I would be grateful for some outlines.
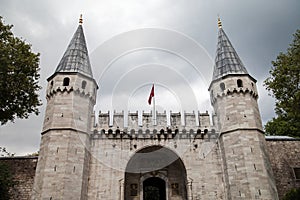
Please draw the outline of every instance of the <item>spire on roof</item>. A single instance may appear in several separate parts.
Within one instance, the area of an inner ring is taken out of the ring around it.
[[[215,80],[229,74],[248,74],[248,73],[241,60],[236,52],[227,36],[224,31],[222,27],[222,24],[220,19],[218,16],[218,26],[219,30],[218,35],[218,41],[216,54],[214,70],[213,75],[213,80]]]
[[[218,17],[218,28],[222,28],[222,23],[220,19],[220,17]]]
[[[85,75],[92,78],[93,77],[87,48],[84,34],[82,26],[82,16],[81,14],[79,21],[79,25],[70,42],[63,56],[56,69],[56,72],[77,72]]]
[[[83,23],[83,21],[82,14],[80,14],[79,24],[82,25]]]

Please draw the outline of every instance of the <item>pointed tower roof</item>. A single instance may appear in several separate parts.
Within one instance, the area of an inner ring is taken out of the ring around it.
[[[79,21],[79,25],[68,46],[62,58],[57,67],[55,72],[77,72],[87,76],[91,78],[93,77],[87,47],[83,30],[82,25],[82,14]]]
[[[214,70],[213,75],[213,80],[215,80],[229,74],[248,74],[248,73],[241,60],[236,52],[227,36],[224,31],[219,17],[218,20],[218,25],[219,29],[218,36],[218,42],[216,54]]]

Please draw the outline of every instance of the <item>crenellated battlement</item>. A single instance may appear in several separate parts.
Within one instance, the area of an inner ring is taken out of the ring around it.
[[[74,90],[73,86],[64,86],[62,87],[58,87],[49,89],[46,95],[46,97],[48,100],[58,93],[69,93],[73,92],[78,95],[82,97],[91,98],[89,99],[95,103],[96,101],[95,95],[91,94],[90,92],[86,92],[85,90],[79,88],[75,89]]]
[[[217,134],[215,130],[210,123],[210,117],[208,113],[209,112],[203,113],[198,112],[197,115],[195,112],[189,113],[183,113],[183,116],[180,112],[174,113],[168,113],[165,111],[161,113],[156,112],[156,124],[154,124],[154,117],[152,116],[152,112],[145,112],[139,113],[138,111],[134,112],[129,112],[124,115],[124,111],[120,112],[114,112],[112,116],[110,112],[102,113],[100,110],[98,117],[98,123],[94,126],[93,135],[93,139],[100,138],[131,138],[129,139],[136,138],[152,139],[158,137],[156,138],[160,139],[162,134],[165,139],[177,137],[179,135],[180,138],[203,138],[210,139],[211,137],[216,138]]]
[[[51,89],[47,91],[46,98],[48,99],[52,97],[54,97],[52,96],[59,92],[62,93],[66,92],[68,93],[72,93],[70,92],[74,91],[73,87],[69,86],[64,86],[66,87],[60,88],[62,87],[52,88]]]
[[[111,112],[101,112],[100,110],[98,117],[98,121],[95,123],[97,128],[131,128],[135,129],[140,128],[144,129],[146,128],[169,127],[185,127],[194,128],[192,127],[208,128],[211,126],[210,121],[210,117],[208,112],[202,113],[198,112],[197,115],[195,112],[189,113],[184,112],[182,115],[180,112],[173,113],[171,110],[169,114],[166,111],[162,112],[156,112],[155,119],[156,117],[156,125],[154,125],[154,118],[151,112],[145,112],[139,113],[138,111],[134,112],[129,112],[125,115],[124,111],[118,112],[114,111],[111,117]]]
[[[216,100],[216,98],[222,98],[226,96],[234,94],[234,93],[247,94],[247,93],[251,95],[253,98],[258,99],[258,95],[255,90],[247,88],[230,88],[225,91],[218,93],[214,94],[214,97],[213,95],[211,100],[213,104]]]

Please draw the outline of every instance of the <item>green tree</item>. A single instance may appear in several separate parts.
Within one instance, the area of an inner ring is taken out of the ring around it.
[[[275,105],[275,112],[278,117],[274,118],[265,125],[265,130],[267,134],[272,135],[286,135],[296,137],[300,137],[300,30],[297,30],[294,35],[294,39],[288,48],[286,53],[282,53],[282,52],[278,55],[276,60],[272,62],[273,67],[270,71],[271,76],[264,81],[266,88],[272,96],[276,98]]]
[[[8,152],[5,147],[0,147],[0,157],[12,157],[16,154]]]
[[[294,188],[292,189],[288,192],[286,193],[282,200],[299,200],[300,198],[300,188]]]
[[[4,25],[1,15],[0,18],[0,121],[2,125],[9,121],[13,121],[17,118],[28,118],[29,114],[32,113],[39,114],[38,108],[41,104],[37,92],[39,91],[40,87],[38,83],[39,76],[39,53],[36,54],[31,51],[31,46],[19,38],[14,36],[11,30],[12,25]]]

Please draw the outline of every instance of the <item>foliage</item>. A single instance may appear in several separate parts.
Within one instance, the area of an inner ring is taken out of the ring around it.
[[[294,187],[293,189],[292,189],[288,192],[286,193],[282,200],[299,200],[300,198],[300,188],[295,189]]]
[[[4,163],[0,163],[0,196],[0,200],[3,199],[9,199],[9,190],[13,185],[13,179],[12,174],[8,165]]]
[[[294,39],[292,45],[291,43],[286,53],[281,53],[278,55],[276,60],[272,62],[273,67],[270,71],[271,76],[265,80],[264,84],[271,95],[276,98],[275,110],[277,117],[268,122],[265,127],[266,133],[270,135],[286,135],[296,137],[300,137],[300,30],[296,30],[298,31],[294,35]]]
[[[39,156],[39,151],[36,152],[27,154],[26,156]]]
[[[7,151],[5,147],[0,147],[0,157],[13,157],[14,155],[14,153],[11,153]]]
[[[0,17],[0,95],[0,121],[2,125],[10,121],[14,121],[15,118],[28,118],[29,114],[32,113],[38,114],[39,112],[37,107],[41,105],[37,92],[41,88],[38,84],[39,74],[39,53],[36,54],[31,52],[31,46],[24,41],[14,36],[11,31],[12,25],[4,25],[1,15]]]

